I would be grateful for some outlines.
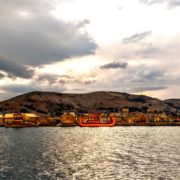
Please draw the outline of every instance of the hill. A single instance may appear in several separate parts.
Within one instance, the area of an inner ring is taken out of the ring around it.
[[[145,112],[149,108],[153,108],[160,112],[164,111],[168,114],[180,114],[180,100],[168,100],[162,101],[158,99],[142,95],[134,95],[125,93],[115,92],[107,92],[103,91],[81,94],[71,94],[51,92],[45,92],[35,91],[17,96],[8,100],[0,102],[0,111],[3,112],[7,111],[12,112],[33,112],[43,115],[41,114],[48,115],[46,114],[58,116],[65,111],[86,112],[102,111],[106,110],[107,111],[117,111],[125,107],[129,107],[132,112],[136,111],[140,111]]]
[[[180,110],[180,99],[168,99],[164,101],[164,102],[172,107],[176,108],[176,109]]]

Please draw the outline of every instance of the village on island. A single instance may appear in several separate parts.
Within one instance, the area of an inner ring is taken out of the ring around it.
[[[0,116],[0,126],[5,127],[28,127],[51,126],[58,126],[67,127],[71,126],[92,127],[102,127],[125,126],[157,126],[180,125],[180,117],[175,117],[168,115],[167,116],[165,112],[158,113],[155,109],[151,108],[147,109],[147,113],[139,112],[130,112],[129,108],[123,108],[118,112],[101,112],[85,113],[65,112],[61,115],[59,117],[43,116],[33,113],[23,113],[17,112],[5,113],[1,113]]]

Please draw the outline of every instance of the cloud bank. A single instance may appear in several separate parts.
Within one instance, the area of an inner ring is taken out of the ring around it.
[[[27,78],[31,78],[33,75],[33,70],[28,69],[27,67],[11,60],[0,54],[0,70],[6,72],[8,75],[8,77],[16,77]],[[4,77],[6,76],[1,73],[1,78]]]
[[[150,5],[162,3],[166,3],[167,4],[167,8],[172,8],[179,7],[180,5],[180,1],[178,0],[140,0],[141,3],[148,5]]]
[[[82,56],[90,54],[94,54],[97,47],[97,45],[87,32],[84,31],[84,26],[90,22],[86,20],[81,22],[65,22],[62,20],[56,19],[50,14],[50,10],[53,9],[53,3],[49,4],[48,5],[48,1],[39,0],[39,1],[31,0],[33,1],[17,0],[10,0],[4,1],[0,0],[0,9],[1,13],[0,20],[0,48],[2,53],[6,55],[9,59],[13,59],[14,63],[20,63],[24,65],[38,65],[47,64],[63,60],[69,58]]]
[[[85,3],[82,1],[68,1],[68,3],[63,3],[66,1],[48,0],[33,0],[29,1],[23,0],[0,0],[0,80],[1,92],[0,96],[14,95],[34,90],[41,90],[65,92],[87,92],[101,90],[105,90],[133,92],[151,91],[158,97],[158,92],[171,92],[172,97],[175,91],[178,94],[177,88],[171,88],[177,86],[180,88],[180,75],[179,71],[180,63],[180,38],[179,29],[177,23],[179,15],[178,8],[180,4],[180,0],[138,0],[131,2],[128,1],[104,3],[104,1],[89,1]],[[102,14],[99,14],[99,8],[102,8]],[[62,6],[59,10],[56,3]],[[121,11],[116,9],[121,6]],[[58,16],[52,13],[56,12]]]

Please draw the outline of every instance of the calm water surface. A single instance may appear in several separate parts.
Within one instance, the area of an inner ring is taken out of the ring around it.
[[[161,180],[166,179],[180,179],[180,127],[130,127],[98,128],[89,128],[71,127],[67,128],[57,127],[42,127],[38,128],[26,128],[12,129],[0,128],[0,179],[15,179],[19,180],[34,179],[70,179],[74,180],[87,179],[91,180],[105,179],[109,180],[118,179],[146,179],[144,180],[155,179]]]

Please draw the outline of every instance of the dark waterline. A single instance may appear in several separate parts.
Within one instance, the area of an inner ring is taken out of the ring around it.
[[[180,179],[180,127],[129,127],[97,128],[89,128],[71,127],[67,128],[57,127],[42,127],[40,128],[21,128],[17,129],[9,128],[0,128],[0,179],[15,179],[19,180],[34,179],[88,179],[90,180],[95,179],[128,179]]]

